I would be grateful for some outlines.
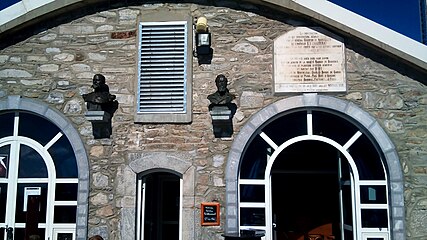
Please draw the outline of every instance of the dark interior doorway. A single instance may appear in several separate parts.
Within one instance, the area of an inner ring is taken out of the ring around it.
[[[179,219],[180,199],[179,195],[180,191],[180,178],[174,174],[162,172],[155,172],[147,175],[143,177],[143,181],[145,184],[145,202],[144,239],[157,240],[179,240]]]
[[[340,211],[338,169],[338,154],[336,149],[328,144],[318,141],[311,140],[296,143],[286,148],[276,159],[272,169],[272,201],[273,221],[275,225],[274,235],[277,240],[333,239],[340,240]]]

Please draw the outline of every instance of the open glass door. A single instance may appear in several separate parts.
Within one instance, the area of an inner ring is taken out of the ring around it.
[[[353,177],[349,166],[346,161],[342,161],[342,157],[339,153],[338,160],[338,174],[340,186],[340,192],[339,196],[340,202],[340,216],[341,238],[343,240],[351,240],[356,239],[356,233],[354,230],[354,217],[353,210],[354,202],[353,204],[354,199],[353,194]]]
[[[172,173],[159,172],[144,175],[138,180],[137,225],[137,240],[180,240],[182,235],[181,217],[182,213],[182,179]]]

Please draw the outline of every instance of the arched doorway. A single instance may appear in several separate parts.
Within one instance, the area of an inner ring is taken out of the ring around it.
[[[88,164],[83,144],[71,124],[60,114],[41,103],[16,96],[10,96],[7,101],[0,101],[0,168],[0,239],[28,239],[32,235],[37,235],[42,239],[66,240],[87,239],[87,225]]]
[[[195,239],[194,232],[186,229],[182,226],[194,225],[194,189],[188,186],[194,186],[195,169],[192,165],[193,156],[187,152],[163,152],[136,153],[129,156],[132,160],[129,165],[129,173],[134,176],[137,183],[135,194],[136,204],[135,225],[135,232],[134,238],[138,240],[155,239]]]
[[[274,224],[273,239],[302,239],[310,234],[313,236],[316,234],[324,236],[326,238],[340,235],[340,205],[339,196],[340,188],[338,171],[339,165],[339,155],[334,147],[320,141],[307,140],[293,144],[285,149],[278,157],[272,167],[271,174],[271,191],[272,195],[271,204],[273,223]]]
[[[286,234],[287,239],[299,239],[297,232],[304,238],[310,234],[315,238],[318,233],[324,240],[328,237],[336,239],[404,239],[401,228],[393,223],[400,222],[403,226],[403,218],[391,211],[396,202],[389,200],[395,197],[399,198],[399,209],[403,212],[403,194],[399,191],[394,191],[389,187],[391,183],[402,186],[400,166],[396,157],[395,152],[389,140],[374,119],[353,105],[334,98],[313,94],[306,95],[281,101],[268,107],[252,118],[235,140],[241,145],[245,141],[244,149],[237,149],[235,143],[230,153],[227,176],[227,190],[235,186],[236,191],[227,191],[227,200],[235,194],[237,202],[227,201],[227,232],[237,232],[244,229],[256,229],[265,230],[267,239],[280,239],[281,235]],[[238,213],[235,217],[232,213],[233,209]],[[319,230],[324,224],[327,229]],[[237,180],[231,181],[234,174]],[[251,133],[245,128],[252,128]],[[316,201],[316,196],[323,198]]]
[[[138,199],[137,212],[139,215],[137,218],[137,239],[140,240],[148,239],[165,240],[178,240],[182,239],[182,228],[181,224],[182,214],[182,179],[177,175],[168,171],[157,169],[157,170],[139,174],[138,179]]]

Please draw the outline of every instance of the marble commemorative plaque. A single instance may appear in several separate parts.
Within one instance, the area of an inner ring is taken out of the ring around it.
[[[293,92],[341,92],[346,91],[345,50],[343,39],[320,28],[297,27],[277,38],[274,42],[274,89],[276,93]]]

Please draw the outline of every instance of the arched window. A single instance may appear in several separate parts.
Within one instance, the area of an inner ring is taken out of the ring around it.
[[[0,239],[6,239],[7,234],[13,234],[14,239],[25,239],[32,235],[39,235],[42,239],[65,240],[80,240],[87,239],[88,163],[84,147],[78,134],[69,121],[58,112],[39,102],[11,95],[6,101],[0,101],[0,154]]]
[[[276,102],[254,115],[237,136],[230,152],[227,170],[227,198],[227,219],[226,232],[235,232],[247,229],[257,229],[265,231],[267,239],[296,238],[300,237],[311,238],[320,237],[324,239],[392,239],[405,230],[395,223],[404,221],[400,216],[395,216],[392,210],[396,207],[403,211],[403,194],[390,188],[391,183],[402,186],[402,177],[398,167],[394,148],[381,128],[371,116],[349,103],[334,98],[312,94],[304,95]],[[389,199],[398,199],[402,202],[397,206],[395,201]],[[237,182],[229,181],[235,177]]]

